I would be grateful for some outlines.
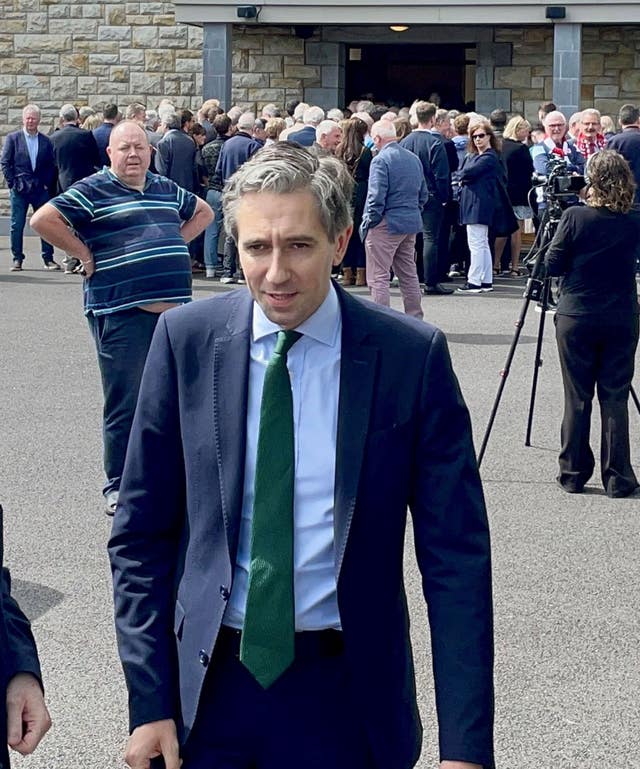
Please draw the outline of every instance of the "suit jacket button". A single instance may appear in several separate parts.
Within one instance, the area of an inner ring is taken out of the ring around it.
[[[200,650],[199,653],[199,662],[205,667],[207,667],[209,663],[209,656],[204,650]]]
[[[224,601],[228,600],[230,596],[230,592],[229,590],[225,585],[221,585],[219,589],[220,593],[221,596]]]

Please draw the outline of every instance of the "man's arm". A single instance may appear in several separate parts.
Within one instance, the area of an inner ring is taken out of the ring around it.
[[[449,194],[449,184],[450,174],[449,163],[443,141],[433,141],[429,151],[432,172],[434,177],[435,187],[434,191],[439,202],[444,204],[448,200]]]
[[[32,753],[50,727],[51,721],[43,697],[40,668],[35,642],[32,635],[29,622],[11,596],[9,571],[3,568],[0,576],[2,597],[0,603],[3,613],[2,620],[6,626],[9,648],[2,650],[2,660],[3,672],[9,681],[6,691],[7,723],[7,742],[11,748],[24,755]]]
[[[77,237],[67,221],[60,213],[55,206],[50,203],[46,203],[37,210],[31,218],[31,227],[45,240],[54,246],[67,252],[70,256],[79,260],[88,278],[95,272],[95,264],[91,253],[85,243]]]
[[[13,188],[13,183],[15,174],[14,169],[14,164],[15,144],[14,137],[10,135],[6,138],[0,158],[0,167],[9,189]]]
[[[493,750],[493,622],[490,543],[486,511],[473,443],[469,415],[452,368],[444,335],[437,330],[427,356],[422,384],[420,413],[416,415],[418,433],[410,500],[416,550],[429,617],[441,760],[488,767],[494,767]]]
[[[377,226],[382,220],[384,214],[389,184],[387,166],[379,155],[371,162],[368,191],[363,217],[363,225],[366,220],[367,229]]]
[[[214,219],[214,213],[210,206],[205,201],[200,198],[196,198],[196,206],[193,216],[181,226],[181,232],[182,236],[187,243],[197,237]]]
[[[165,176],[169,175],[171,168],[171,160],[170,162],[171,149],[169,145],[169,141],[165,138],[158,143],[156,150],[155,163],[158,174]]]

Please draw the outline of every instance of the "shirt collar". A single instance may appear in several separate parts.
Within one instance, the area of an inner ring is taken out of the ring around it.
[[[38,138],[38,131],[37,133],[33,135],[29,134],[27,130],[23,127],[23,133],[26,139],[29,140],[37,140]]]
[[[102,172],[107,174],[113,182],[128,190],[140,192],[137,188],[128,185],[121,181],[109,166],[103,166]],[[147,190],[150,184],[154,179],[154,175],[148,170],[146,171],[143,192]]]
[[[295,329],[303,335],[308,336],[321,343],[331,347],[336,345],[341,329],[341,316],[340,307],[335,288],[331,284],[326,298],[314,313]],[[281,327],[269,320],[258,303],[253,301],[252,338],[254,342],[281,330]]]

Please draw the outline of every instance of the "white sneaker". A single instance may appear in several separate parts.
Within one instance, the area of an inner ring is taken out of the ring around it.
[[[223,284],[234,284],[237,282],[235,278],[231,276],[224,276],[220,278],[220,283]]]

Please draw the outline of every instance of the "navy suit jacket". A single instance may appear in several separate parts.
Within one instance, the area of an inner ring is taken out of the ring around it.
[[[632,170],[637,187],[635,193],[634,202],[636,206],[640,206],[640,128],[636,126],[630,126],[623,129],[621,133],[615,135],[607,142],[607,149],[612,149],[622,154],[628,162]]]
[[[74,183],[96,172],[101,166],[97,143],[91,131],[84,130],[74,125],[67,125],[52,134],[51,139],[54,149],[54,155],[56,160],[58,180],[58,190],[63,193]]]
[[[287,135],[287,141],[297,143],[302,146],[310,147],[316,142],[316,128],[311,125],[306,125],[301,129]]]
[[[0,160],[0,165],[8,187],[22,194],[40,193],[45,189],[53,197],[56,174],[55,162],[52,143],[50,139],[42,133],[38,132],[38,150],[35,170],[32,168],[26,141],[22,129],[7,135]]]
[[[411,507],[416,550],[428,607],[442,756],[493,765],[492,607],[488,526],[467,411],[453,372],[443,334],[433,326],[354,298],[337,288],[343,323],[334,508],[337,596],[351,681],[377,765],[408,769],[417,763],[421,741],[403,576],[403,560],[407,507]],[[109,549],[114,580],[116,624],[120,655],[128,684],[131,728],[158,719],[175,718],[184,741],[195,720],[199,697],[229,597],[237,548],[242,501],[252,300],[246,289],[170,310],[161,316],[150,348],[131,434]]]
[[[22,672],[33,673],[40,681],[41,675],[35,642],[31,633],[29,622],[11,595],[9,571],[3,567],[3,521],[2,508],[0,505],[0,766],[9,766],[7,743],[6,687],[10,679],[18,673]]]
[[[370,166],[367,197],[360,230],[361,239],[364,241],[368,230],[378,225],[385,218],[390,233],[401,234],[414,234],[422,231],[422,209],[429,197],[421,162],[415,154],[394,141],[386,145],[374,156]],[[446,164],[446,158],[443,151],[443,157]]]
[[[158,143],[156,149],[155,164],[158,173],[170,179],[183,188],[194,193],[199,188],[196,166],[196,145],[194,141],[185,131],[178,129],[170,129]]]

